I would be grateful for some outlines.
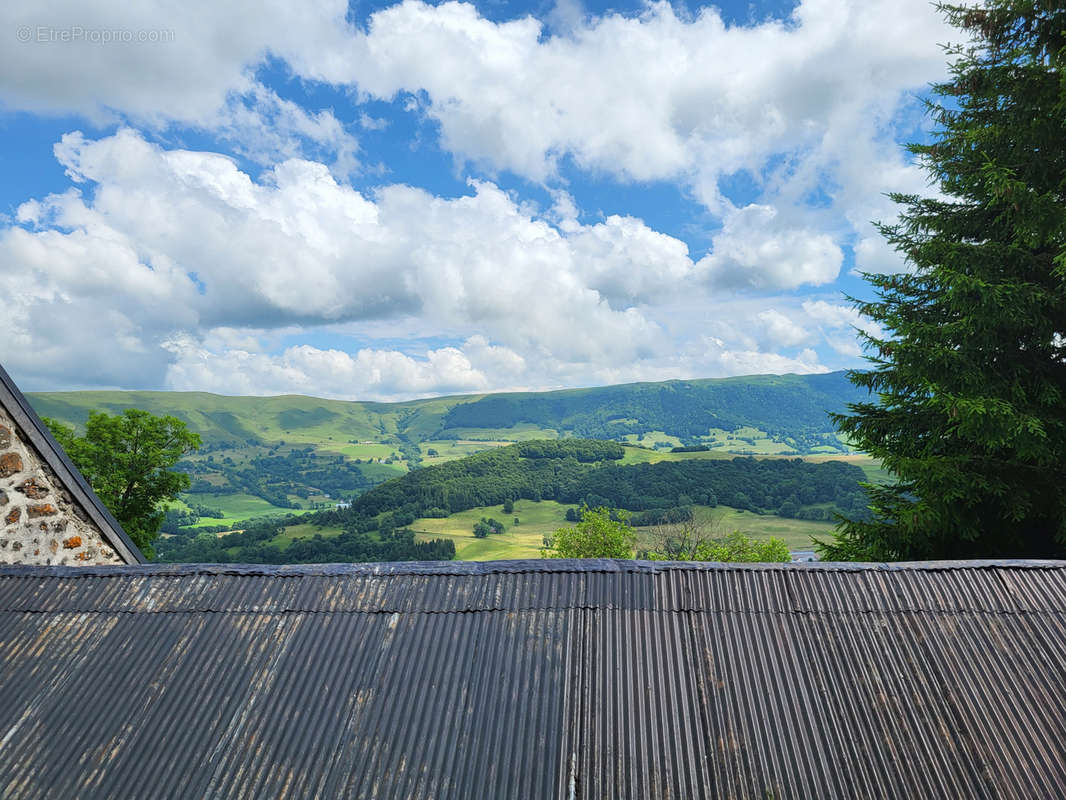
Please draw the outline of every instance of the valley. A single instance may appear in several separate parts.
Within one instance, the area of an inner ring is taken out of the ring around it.
[[[176,467],[191,476],[191,489],[170,506],[164,536],[223,535],[275,519],[287,523],[284,531],[263,541],[267,547],[284,547],[304,537],[338,537],[343,526],[302,522],[349,502],[391,479],[524,441],[582,438],[610,440],[624,446],[618,466],[729,460],[743,455],[762,460],[844,461],[861,467],[868,481],[887,477],[870,458],[853,452],[834,430],[826,412],[843,411],[846,403],[862,399],[842,372],[825,375],[787,375],[638,384],[538,393],[457,396],[384,404],[302,397],[232,397],[200,393],[140,392],[72,392],[31,394],[30,399],[38,413],[80,427],[91,408],[116,413],[130,407],[176,416],[202,437],[204,446]],[[469,529],[480,516],[499,516],[499,507],[477,505],[441,518],[419,518],[408,526],[419,540],[438,538],[454,540],[459,559],[538,557],[544,536],[564,524],[565,506],[546,498],[538,503],[524,501],[520,524],[489,540],[474,540]],[[758,537],[781,536],[795,549],[809,547],[809,535],[828,533],[833,524],[825,519],[788,519],[764,508],[757,514],[723,505],[698,511],[719,520],[723,527]]]

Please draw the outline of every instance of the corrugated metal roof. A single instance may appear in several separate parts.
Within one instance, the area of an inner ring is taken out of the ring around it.
[[[568,798],[1053,797],[1066,795],[1066,562],[990,562],[901,565],[723,565],[593,561],[535,561],[476,564],[338,565],[298,567],[166,566],[76,568],[0,568],[0,797],[165,797]]]

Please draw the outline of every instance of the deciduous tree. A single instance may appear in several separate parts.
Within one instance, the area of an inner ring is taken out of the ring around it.
[[[545,556],[555,558],[608,558],[629,559],[633,557],[636,540],[635,532],[628,522],[628,513],[616,510],[613,515],[617,519],[612,519],[612,512],[603,506],[592,510],[586,507],[581,510],[581,521],[572,527],[558,529],[552,538],[550,549],[543,551]]]
[[[128,409],[118,416],[96,411],[90,411],[84,436],[80,436],[72,429],[52,419],[44,419],[57,440],[106,506],[140,550],[150,558],[153,554],[152,543],[157,537],[165,515],[164,501],[177,499],[178,493],[190,487],[188,475],[170,470],[182,456],[200,447],[200,435],[188,431],[184,421],[172,416],[156,416],[139,409]]]

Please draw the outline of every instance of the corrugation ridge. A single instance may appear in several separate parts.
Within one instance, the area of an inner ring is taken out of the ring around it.
[[[409,738],[398,746],[400,750],[409,754],[408,760],[413,761],[413,768],[408,771],[407,783],[396,788],[396,794],[403,793],[408,797],[440,797],[442,780],[441,759],[442,746],[449,738],[455,718],[451,699],[456,676],[454,670],[456,636],[444,618],[426,619],[430,633],[421,639],[426,644],[432,660],[424,663],[426,675],[420,683],[426,684],[422,689],[424,700],[414,702],[414,706],[422,710],[422,719],[436,721],[432,734],[428,725],[406,726]]]
[[[894,712],[884,707],[888,703],[882,701],[883,677],[887,674],[905,675],[898,666],[885,658],[894,653],[891,641],[881,633],[880,624],[888,611],[875,616],[833,620],[840,643],[839,653],[840,675],[846,681],[850,695],[847,701],[840,703],[842,714],[841,734],[862,743],[855,763],[867,791],[889,796],[908,783],[908,776],[901,773],[901,768],[909,759],[899,757],[898,745],[912,743],[913,738],[906,728],[901,730]]]
[[[205,772],[211,768],[206,755],[211,749],[213,733],[227,718],[218,686],[209,681],[205,687],[196,669],[201,665],[214,664],[207,674],[216,673],[219,654],[233,651],[235,626],[210,625],[208,619],[192,617],[165,619],[145,617],[142,623],[160,628],[173,625],[181,646],[168,651],[158,678],[161,688],[159,697],[137,717],[137,730],[132,734],[137,744],[118,754],[108,767],[109,784],[101,786],[103,796],[183,796],[181,787],[190,776],[174,764],[197,763]],[[242,681],[234,663],[225,670],[230,682],[240,685]],[[164,781],[159,765],[167,765],[163,773],[173,776],[170,781]],[[253,619],[245,628],[261,624],[261,620]]]
[[[958,744],[950,734],[950,705],[943,701],[943,684],[937,677],[937,666],[922,641],[929,635],[928,627],[922,624],[924,614],[914,614],[893,619],[901,645],[899,649],[909,668],[907,675],[917,703],[912,702],[902,708],[909,729],[907,743],[918,746],[909,763],[925,767],[902,772],[905,778],[923,781],[920,789],[922,796],[965,797],[984,797],[982,784],[967,780],[967,775],[961,771],[960,757],[965,760],[970,754],[965,750],[959,752]]]
[[[209,619],[202,618],[189,620],[189,629],[196,632],[185,637],[184,659],[176,666],[177,679],[167,683],[167,691],[174,699],[175,714],[161,713],[163,734],[157,738],[164,742],[181,742],[181,731],[193,730],[199,756],[203,757],[205,745],[213,740],[218,726],[232,714],[232,703],[207,702],[217,694],[213,686],[207,698],[199,684],[207,664],[218,658],[219,653],[227,651],[222,646],[226,634],[233,634],[229,626],[209,625]],[[167,787],[170,796],[181,797],[186,793],[182,791],[192,775],[184,759],[172,753],[171,758],[161,759],[162,764],[149,756],[135,760],[134,773],[128,777],[135,794],[157,787]]]
[[[986,654],[959,626],[966,614],[950,617],[928,616],[915,621],[929,630],[929,635],[921,637],[920,645],[928,654],[932,672],[943,692],[945,703],[955,725],[951,729],[952,737],[963,752],[970,767],[968,771],[981,788],[983,796],[999,797],[1007,787],[1000,787],[988,771],[987,755],[979,728],[981,723],[973,713],[972,705],[974,694],[983,694],[981,670],[974,667],[984,661]],[[950,651],[952,647],[966,650],[964,659],[954,659]],[[1009,707],[1000,707],[999,714],[1010,714]],[[998,738],[995,730],[990,730],[991,737]],[[954,678],[966,676],[961,683]]]
[[[984,668],[974,669],[950,649],[944,647],[944,658],[952,668],[946,673],[952,677],[965,675],[965,681],[960,681],[958,696],[972,726],[977,729],[973,738],[976,746],[985,759],[1000,762],[998,776],[1009,775],[1028,776],[1041,784],[1040,791],[1043,796],[1051,796],[1066,784],[1066,774],[1063,763],[1063,746],[1058,744],[1056,759],[1042,745],[1063,742],[1066,738],[1066,722],[1062,715],[1066,700],[1062,687],[1066,675],[1060,669],[1055,677],[1032,668],[1032,659],[1028,656],[1035,648],[1006,647],[1002,637],[996,636],[997,628],[1010,629],[1011,640],[1034,644],[1033,630],[1026,630],[1028,618],[1020,615],[1001,619],[992,626],[978,625],[975,618],[964,616],[959,621],[972,645],[969,655],[977,662],[983,662]],[[1001,685],[988,677],[997,671],[1000,675],[1026,676],[1026,680],[1007,681]],[[1003,716],[1013,719],[1013,735],[1003,736]],[[1035,743],[1024,751],[1019,749],[1020,741]],[[998,709],[992,720],[986,711],[989,707]],[[984,702],[974,702],[973,686]],[[1058,781],[1048,777],[1058,772]],[[996,788],[1006,788],[997,781]],[[1059,692],[1047,691],[1056,687]],[[996,747],[988,747],[995,740]],[[1029,735],[1018,736],[1019,731]]]
[[[392,664],[391,649],[395,640],[399,620],[378,615],[372,618],[366,650],[372,654],[365,669],[366,681],[366,701],[359,717],[363,723],[359,729],[361,733],[352,757],[352,767],[344,787],[338,796],[351,797],[365,797],[373,795],[374,785],[365,786],[366,779],[375,777],[374,764],[377,741],[384,726],[382,715],[387,707],[387,702],[381,699],[389,696],[391,670],[385,667]],[[461,626],[467,622],[467,616],[461,615],[453,618]],[[413,625],[426,620],[411,620],[407,623]],[[408,668],[415,659],[409,659]]]
[[[526,673],[522,666],[524,660],[533,662],[527,666],[535,667],[535,660],[522,656],[535,655],[539,642],[528,636],[521,635],[520,629],[525,621],[520,614],[506,614],[505,627],[512,646],[506,648],[507,657],[502,672],[497,674],[497,709],[508,709],[508,716],[498,713],[493,714],[494,739],[498,744],[498,748],[491,758],[492,769],[483,796],[504,798],[514,796],[510,766],[516,762],[515,746],[517,737],[508,730],[527,703],[522,701],[527,697],[522,679]]]
[[[215,574],[0,578],[25,585],[41,608],[95,603],[114,610],[0,613],[1,736],[25,713],[25,721],[0,758],[0,788],[15,796],[208,796],[332,795],[347,779],[376,797],[515,796],[555,791],[568,783],[570,752],[581,751],[577,782],[582,791],[623,796],[686,797],[701,793],[754,797],[769,787],[776,795],[1023,796],[1055,794],[1065,779],[1066,640],[1061,569],[994,567],[968,570],[828,571],[695,570],[379,575],[293,575],[279,588],[275,576]],[[124,592],[141,608],[210,604],[222,597],[238,611],[119,612]],[[465,738],[470,763],[455,765],[445,743]],[[527,735],[560,714],[555,736]],[[181,774],[177,760],[204,766],[202,775]],[[329,606],[328,613],[294,611],[301,604]],[[80,753],[61,750],[69,742],[89,742]],[[372,664],[368,677],[351,671]],[[521,608],[550,601],[552,608]]]
[[[347,615],[341,617],[345,639],[359,642],[361,646],[347,649],[344,654],[351,658],[348,669],[348,694],[341,717],[338,744],[329,760],[322,763],[326,766],[322,785],[321,796],[327,798],[351,796],[350,787],[353,778],[361,771],[362,765],[357,756],[365,742],[366,728],[362,723],[373,698],[376,679],[372,665],[376,663],[380,654],[373,646],[378,630],[385,624],[381,617],[370,615]]]
[[[317,744],[312,747],[307,759],[307,767],[310,771],[316,764],[329,764],[329,770],[351,769],[351,764],[336,760],[338,748],[330,746],[343,739],[342,733],[350,721],[359,693],[356,688],[360,679],[357,670],[357,664],[350,660],[351,650],[343,645],[354,635],[353,628],[361,627],[355,616],[345,616],[336,618],[331,657],[325,675],[335,699],[329,725],[315,724]],[[330,798],[335,795],[326,789],[328,770],[321,770],[317,780],[304,792],[300,792],[296,795]],[[317,696],[312,691],[312,699]]]
[[[582,755],[582,745],[585,729],[581,726],[586,716],[588,671],[584,668],[585,660],[587,611],[579,609],[567,609],[563,614],[567,622],[565,630],[566,638],[561,643],[563,648],[561,668],[562,676],[561,682],[562,690],[559,725],[560,733],[557,755],[559,761],[555,777],[554,796],[561,798],[569,798],[571,785],[577,786],[580,781],[578,769],[584,766]]]
[[[536,707],[540,700],[539,676],[542,668],[547,666],[539,655],[546,641],[547,628],[542,612],[528,612],[524,634],[528,641],[533,645],[532,662],[527,669],[520,663],[516,664],[515,675],[521,682],[518,696],[525,699],[517,702],[518,714],[514,721],[514,730],[518,733],[508,738],[513,739],[514,751],[508,760],[510,764],[543,763],[543,754],[538,752],[535,737],[529,735]],[[508,782],[508,795],[516,797],[531,796],[529,788],[524,786],[523,770],[512,770]]]
[[[444,648],[440,640],[447,637],[448,627],[444,617],[427,617],[420,626],[419,637],[430,660],[424,665],[425,676],[417,676],[412,669],[402,684],[410,687],[409,691],[403,693],[403,702],[396,704],[397,710],[403,712],[391,718],[387,728],[395,733],[389,737],[386,752],[390,766],[389,770],[399,776],[388,796],[399,798],[416,796],[412,787],[423,777],[425,764],[420,757],[417,744],[429,737],[427,728],[449,712],[432,690],[435,685],[427,676],[453,678],[452,666],[443,660]],[[403,642],[398,642],[397,651],[402,653]],[[417,666],[411,658],[412,667]],[[402,637],[409,629],[401,632]],[[409,724],[400,724],[406,720]]]
[[[1066,582],[1061,580],[1062,576],[1058,570],[1043,569],[1020,572],[1004,568],[998,568],[993,571],[1003,585],[1005,590],[1013,597],[1017,608],[1021,610],[1054,610],[1066,608]],[[1019,580],[1023,575],[1025,580]]]
[[[724,670],[720,680],[724,694],[723,712],[724,723],[719,750],[733,768],[731,790],[741,797],[750,797],[750,789],[757,783],[757,771],[750,757],[749,744],[751,737],[743,704],[735,687],[742,680],[734,666],[745,659],[738,652],[740,640],[733,629],[734,624],[743,615],[724,615],[715,620],[721,624],[717,627],[719,651],[724,657]]]
[[[233,787],[239,785],[248,767],[246,751],[257,739],[256,719],[261,715],[263,704],[269,706],[279,688],[278,666],[285,658],[289,632],[292,626],[300,625],[299,615],[265,616],[253,619],[249,626],[253,631],[270,623],[277,624],[277,632],[273,639],[279,646],[268,648],[265,634],[249,638],[254,653],[258,647],[257,668],[253,671],[245,689],[245,701],[220,732],[212,758],[214,767],[203,796],[231,796]]]
[[[820,706],[811,690],[808,679],[811,670],[805,668],[801,654],[801,640],[807,636],[806,629],[811,620],[808,616],[797,617],[787,616],[779,621],[783,644],[781,666],[781,674],[787,678],[780,685],[784,695],[780,701],[782,706],[790,709],[791,723],[790,734],[786,737],[794,759],[799,765],[800,797],[816,797],[823,786],[829,785],[831,779],[824,749],[820,741],[815,741],[810,734],[825,727],[818,721],[821,711]]]
[[[462,711],[464,723],[460,728],[456,750],[466,754],[455,762],[459,766],[454,797],[474,796],[472,776],[480,774],[477,758],[480,754],[484,731],[481,721],[481,715],[488,702],[485,685],[497,679],[498,672],[491,666],[493,657],[499,657],[500,647],[492,647],[492,635],[499,621],[484,615],[471,615],[466,625],[469,644],[460,663],[465,680],[466,694]],[[484,792],[483,783],[477,786]]]
[[[196,705],[188,702],[171,705],[170,700],[176,682],[191,680],[185,675],[191,649],[187,646],[176,654],[171,647],[159,670],[150,670],[153,680],[160,688],[152,702],[144,708],[145,712],[135,720],[127,718],[127,726],[131,728],[136,724],[136,730],[129,731],[128,736],[136,740],[140,747],[114,749],[98,787],[101,793],[111,792],[117,794],[119,789],[127,796],[136,796],[145,790],[144,783],[154,784],[157,780],[159,788],[169,786],[163,779],[173,768],[173,762],[164,762],[162,775],[151,747],[153,741],[179,740],[170,733],[186,730],[184,725],[192,708]],[[195,641],[199,638],[196,632],[204,629],[207,620],[194,618],[176,619],[141,619],[139,625],[126,632],[128,641],[138,641],[137,627],[155,628],[161,636],[164,628],[170,628],[175,640],[183,642]],[[175,705],[177,713],[160,714],[161,709],[172,709]],[[151,731],[152,736],[137,735],[137,731]],[[160,788],[156,792],[163,794],[164,789]],[[181,628],[174,632],[171,626]]]
[[[805,797],[811,796],[811,791],[800,791],[801,787],[806,788],[806,776],[809,771],[806,764],[806,754],[794,748],[799,735],[795,714],[795,705],[788,691],[792,676],[785,667],[787,654],[791,650],[790,643],[782,627],[782,614],[765,620],[762,631],[763,651],[760,661],[766,688],[766,707],[768,714],[762,719],[763,727],[769,737],[771,752],[780,755],[779,762],[775,767],[773,777],[777,780],[778,794]],[[783,581],[777,586],[782,593],[788,588]]]
[[[60,635],[66,643],[74,645],[74,663],[50,664],[46,657],[37,661],[25,679],[32,684],[39,677],[36,673],[38,668],[47,674],[51,667],[64,673],[64,679],[55,681],[44,701],[27,721],[30,725],[23,724],[18,731],[19,737],[13,752],[4,756],[19,763],[13,777],[21,782],[40,770],[34,759],[42,760],[49,768],[47,775],[35,774],[33,778],[45,781],[46,793],[52,790],[51,780],[67,778],[67,786],[72,786],[80,774],[69,765],[71,752],[65,752],[65,768],[56,776],[57,766],[55,752],[63,741],[79,741],[68,738],[68,732],[92,720],[63,713],[76,691],[71,690],[72,684],[80,684],[86,676],[73,667],[86,656],[82,648],[88,640],[97,639],[96,647],[116,647],[116,637],[110,636],[112,629],[106,629],[99,637],[69,637],[70,628],[78,625],[79,619],[60,620]],[[106,674],[101,677],[102,689],[106,690],[112,675]]]
[[[974,709],[974,698],[987,698],[988,688],[983,679],[981,666],[986,666],[989,662],[987,651],[980,641],[984,636],[972,637],[971,632],[959,629],[964,620],[960,617],[930,620],[930,625],[936,627],[935,633],[927,639],[927,646],[938,665],[938,677],[945,686],[945,694],[959,723],[956,728],[956,737],[965,745],[975,774],[991,797],[1018,797],[1015,786],[1003,785],[997,779],[997,773],[1002,774],[1005,763],[1017,762],[1010,737],[1001,738],[998,724],[989,728],[982,719],[980,711]],[[1000,692],[1015,701],[1009,682],[1000,687]],[[998,714],[1014,716],[1009,702],[998,709]],[[953,648],[965,649],[964,658],[954,658],[951,652]],[[992,626],[998,625],[999,620],[992,618],[986,622]],[[1023,729],[1029,727],[1027,720],[1019,719]],[[1045,791],[1042,796],[1052,796]]]
[[[43,621],[25,638],[29,641],[19,647],[21,657],[17,662],[21,674],[17,686],[21,687],[14,697],[8,696],[0,707],[0,714],[5,720],[2,727],[7,742],[4,746],[4,757],[0,759],[0,774],[7,783],[0,784],[0,796],[14,796],[13,786],[25,778],[42,779],[39,768],[34,768],[37,759],[45,760],[50,739],[41,729],[42,719],[54,705],[60,702],[59,694],[69,684],[84,677],[69,668],[69,664],[59,659],[47,659],[42,657],[43,652],[54,647],[54,640],[43,635],[47,629],[61,628],[54,634],[71,645],[75,659],[87,640],[102,639],[109,631],[78,625],[77,618],[47,622]],[[37,797],[48,796],[46,788],[37,793],[22,796]],[[27,623],[38,623],[37,619],[29,618]],[[4,682],[5,690],[11,684]],[[18,720],[10,718],[17,713]]]
[[[698,797],[706,794],[707,781],[706,766],[708,755],[705,729],[702,724],[702,706],[701,702],[702,674],[699,655],[688,614],[671,616],[675,630],[674,636],[682,643],[680,664],[682,682],[677,690],[679,704],[683,710],[685,721],[685,729],[689,732],[690,753],[688,758],[678,763],[682,774],[682,797]]]
[[[385,797],[403,797],[409,794],[407,787],[412,775],[407,756],[412,750],[411,745],[421,734],[422,726],[438,718],[439,709],[427,705],[427,693],[430,688],[429,681],[420,679],[424,667],[431,676],[450,675],[450,666],[439,662],[438,638],[446,627],[444,617],[405,617],[401,615],[391,618],[386,627],[384,653],[388,653],[387,672],[380,675],[382,693],[375,704],[380,708],[380,722],[372,727],[373,733],[368,743],[372,745],[365,768],[374,781],[361,792],[360,796]],[[417,640],[426,663],[414,658],[403,658],[408,638]],[[388,776],[388,790],[379,789],[379,782]],[[467,627],[468,619],[464,614],[460,627]],[[394,702],[389,702],[384,698],[394,698]]]
[[[363,791],[363,781],[372,774],[370,762],[374,751],[374,740],[382,727],[380,718],[385,706],[379,699],[386,687],[386,680],[383,676],[382,664],[386,656],[386,652],[395,637],[395,625],[390,626],[390,620],[382,615],[368,617],[370,624],[364,650],[371,655],[364,670],[366,678],[365,694],[366,700],[359,715],[361,723],[351,760],[352,765],[343,788],[337,795],[344,797],[367,797],[369,792]],[[463,624],[463,617],[456,617],[457,624]]]
[[[833,759],[830,771],[833,781],[832,792],[825,795],[831,797],[845,796],[846,787],[862,787],[863,791],[871,791],[871,782],[865,774],[870,758],[858,749],[862,732],[857,730],[854,736],[847,735],[846,713],[857,705],[849,687],[850,666],[847,662],[848,649],[842,645],[841,625],[848,624],[846,619],[823,614],[811,618],[811,637],[807,654],[807,663],[818,667],[808,673],[819,684],[816,706],[821,713],[825,738],[821,744]],[[870,750],[864,744],[862,750]]]
[[[169,707],[158,709],[154,723],[168,733],[159,738],[157,758],[163,760],[168,758],[199,765],[197,770],[177,770],[174,784],[167,785],[169,796],[178,797],[206,796],[215,775],[244,743],[244,739],[234,737],[234,726],[239,724],[243,714],[246,722],[260,682],[256,676],[262,674],[279,648],[266,647],[270,635],[278,625],[283,630],[292,621],[265,614],[236,620],[229,624],[207,624],[188,643],[186,650],[187,662],[181,666],[182,675],[191,673],[190,677],[168,686],[174,707],[183,708],[190,727],[184,727]],[[223,669],[228,681],[211,681],[198,685],[195,670],[202,663],[215,663],[215,670]],[[149,765],[145,772],[145,786],[138,788],[151,795],[153,774]],[[189,748],[176,757],[171,741],[183,742]]]
[[[256,779],[242,785],[242,793],[251,797],[306,797],[306,771],[314,764],[308,754],[314,751],[334,707],[335,700],[330,688],[333,676],[333,664],[338,655],[337,638],[341,627],[334,618],[320,619],[310,616],[300,618],[300,624],[290,631],[286,645],[286,658],[278,666],[280,672],[287,677],[277,702],[264,709],[259,721],[260,726],[270,734],[261,750],[260,765]],[[313,697],[318,701],[312,704],[308,701]]]
[[[770,620],[761,618],[754,621],[750,635],[742,637],[746,646],[745,654],[749,667],[744,676],[749,683],[748,697],[753,739],[756,745],[757,771],[757,789],[761,788],[765,794],[772,796],[782,794],[787,783],[783,783],[784,764],[780,764],[771,729],[776,726],[775,710],[769,703],[771,688],[778,678],[767,669],[767,654],[770,649],[766,641],[766,624]]]
[[[717,640],[712,629],[721,630],[716,617],[709,614],[694,614],[689,617],[698,632],[697,639],[700,647],[702,667],[701,673],[704,677],[705,736],[707,741],[708,759],[711,779],[707,792],[708,796],[737,796],[732,773],[724,757],[724,717],[722,699],[725,684],[721,674],[723,663],[720,657],[720,648],[716,647]]]
[[[103,781],[117,777],[107,769],[108,751],[120,753],[135,740],[135,732],[140,721],[134,712],[149,706],[159,699],[160,687],[143,679],[151,673],[159,651],[178,638],[172,624],[152,625],[142,618],[128,628],[115,623],[106,637],[113,640],[118,651],[133,651],[134,658],[129,670],[113,670],[98,678],[94,690],[104,697],[127,696],[132,702],[127,704],[109,703],[96,706],[97,713],[93,715],[72,715],[68,703],[76,703],[79,698],[71,697],[55,709],[57,719],[48,726],[55,733],[54,746],[72,742],[96,745],[93,750],[83,750],[75,765],[68,762],[64,771],[67,781],[52,788],[56,796],[76,797],[102,789]],[[145,648],[133,648],[132,643],[142,641],[149,643]],[[121,659],[107,658],[103,664],[117,663]]]
[[[339,734],[349,713],[354,677],[350,668],[346,666],[348,653],[342,645],[351,634],[351,627],[357,621],[350,615],[338,615],[325,622],[326,631],[316,632],[315,638],[319,657],[307,660],[309,673],[305,678],[301,692],[296,701],[299,707],[320,710],[318,714],[306,714],[299,731],[294,729],[289,739],[279,740],[275,747],[282,752],[288,751],[288,741],[294,737],[299,758],[294,776],[289,779],[283,788],[274,789],[275,796],[310,797],[330,797],[323,793],[323,785],[336,767],[334,760],[337,749],[330,749],[339,739]],[[308,617],[303,626],[313,630],[322,623],[314,617]]]
[[[478,641],[481,627],[472,617],[459,631],[453,630],[447,631],[447,647],[442,649],[436,661],[450,666],[449,680],[443,682],[449,691],[442,699],[441,705],[446,711],[443,728],[437,736],[429,736],[436,746],[429,773],[440,782],[435,791],[422,796],[443,797],[461,797],[464,787],[456,783],[448,768],[449,764],[462,761],[469,756],[464,750],[469,738],[467,729],[471,725],[473,708],[469,683],[472,659],[477,654],[477,647],[473,643]],[[432,674],[440,675],[435,667]]]

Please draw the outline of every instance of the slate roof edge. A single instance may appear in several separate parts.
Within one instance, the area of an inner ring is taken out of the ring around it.
[[[176,577],[221,575],[290,577],[359,575],[384,577],[410,575],[474,575],[510,573],[657,573],[676,570],[717,572],[724,571],[892,572],[976,570],[997,569],[1066,569],[1066,560],[1007,559],[874,563],[850,563],[818,562],[754,564],[750,563],[689,562],[590,559],[528,559],[523,560],[473,562],[465,561],[356,563],[285,565],[245,564],[181,564],[143,563],[135,565],[57,566],[0,565],[0,577],[85,577],[140,576]]]
[[[106,543],[116,550],[125,561],[140,564],[146,563],[146,558],[128,536],[120,524],[102,502],[39,417],[4,368],[0,364],[0,403],[14,419],[16,424],[45,462],[55,473],[61,484],[84,510],[91,520],[100,530]]]

